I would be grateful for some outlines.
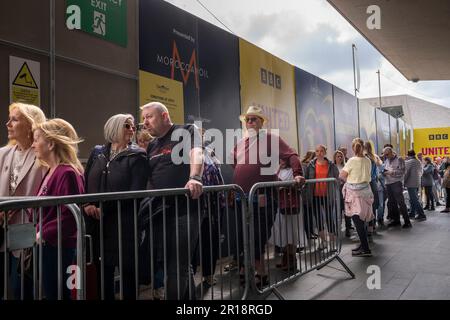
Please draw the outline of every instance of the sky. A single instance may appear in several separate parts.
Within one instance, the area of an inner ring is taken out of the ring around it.
[[[379,91],[377,70],[381,72],[381,92],[383,96],[408,94],[450,108],[450,81],[426,81],[415,83],[409,81],[366,40],[329,4],[324,0],[164,0],[194,15],[234,34],[256,45],[278,57],[327,81],[353,94],[354,90],[352,53],[352,44],[356,44],[360,68],[361,86],[357,97],[362,98],[378,97]],[[213,13],[223,24],[212,16]],[[202,3],[211,13],[201,6]]]

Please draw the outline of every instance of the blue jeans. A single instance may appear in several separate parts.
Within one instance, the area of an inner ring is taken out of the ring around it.
[[[378,201],[377,216],[377,220],[384,220],[384,206],[385,208],[384,190],[378,190],[378,197],[379,203]]]
[[[423,208],[421,206],[419,202],[418,195],[418,188],[407,188],[410,200],[411,210],[410,215],[411,217],[415,216],[416,212],[419,216],[423,216],[424,214]]]

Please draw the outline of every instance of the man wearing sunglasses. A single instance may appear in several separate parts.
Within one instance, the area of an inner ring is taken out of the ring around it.
[[[299,184],[303,184],[306,181],[302,175],[302,169],[298,154],[280,137],[276,136],[265,130],[261,130],[264,124],[268,122],[267,118],[263,113],[261,108],[256,106],[250,106],[245,114],[240,115],[240,120],[245,123],[248,135],[239,141],[232,151],[232,165],[234,169],[233,183],[241,186],[244,192],[248,195],[253,185],[259,182],[278,181],[276,174],[279,168],[279,163],[281,159],[292,168],[295,181]],[[274,217],[277,208],[272,208],[272,204],[277,205],[275,199],[271,199],[270,191],[263,194],[259,194],[257,199],[253,199],[254,217],[253,221],[255,233],[255,264],[257,273],[256,280],[257,285],[262,287],[268,284],[266,271],[264,269],[264,263],[260,263],[260,259],[264,259],[264,248],[268,239],[270,238],[273,221],[270,217]],[[263,155],[267,155],[270,159],[270,163],[264,163]],[[242,254],[242,246],[239,242],[238,255]],[[243,269],[241,265],[241,274],[243,274]]]

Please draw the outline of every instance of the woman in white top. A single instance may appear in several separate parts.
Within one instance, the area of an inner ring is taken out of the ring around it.
[[[365,223],[371,221],[374,217],[372,209],[372,205],[374,198],[369,184],[371,180],[371,162],[368,158],[364,156],[364,142],[359,138],[355,138],[352,142],[352,149],[355,155],[354,157],[350,158],[340,174],[340,178],[346,182],[343,188],[343,192],[345,204],[345,214],[351,217],[356,228],[361,244],[356,249],[352,250],[352,255],[355,256],[367,257],[372,255],[369,247],[367,233]]]
[[[45,116],[41,109],[33,105],[29,105],[21,103],[14,103],[9,106],[9,117],[6,125],[8,132],[8,144],[0,149],[0,197],[27,196],[34,196],[37,191],[45,173],[44,169],[36,159],[35,155],[31,147],[33,142],[33,134],[32,127],[46,121]],[[9,254],[10,263],[9,265],[10,279],[9,283],[15,298],[20,299],[21,284],[20,275],[17,271],[19,263],[20,251],[14,251]],[[22,214],[20,210],[15,212],[0,212],[0,228],[2,228],[8,218],[8,225],[28,222],[27,214]],[[5,250],[4,245],[2,245],[0,251],[0,299],[3,294],[4,268]],[[24,299],[30,298],[31,293],[28,278],[24,278]],[[3,237],[0,241],[0,245],[3,244]]]

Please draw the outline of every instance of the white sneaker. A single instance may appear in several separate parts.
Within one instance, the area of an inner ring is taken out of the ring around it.
[[[159,287],[161,288],[154,289],[153,292],[153,300],[165,300],[165,296],[164,287]]]

